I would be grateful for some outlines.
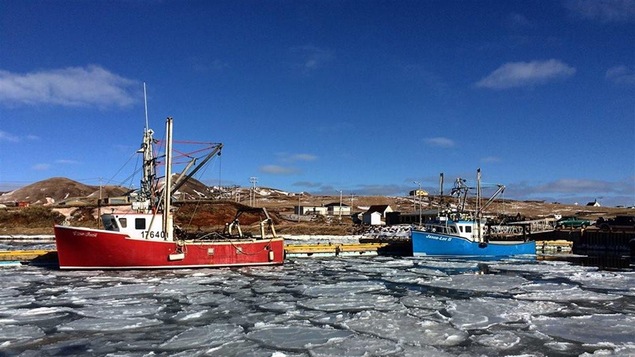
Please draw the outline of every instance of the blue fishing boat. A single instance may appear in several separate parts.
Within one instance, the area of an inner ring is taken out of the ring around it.
[[[414,227],[411,232],[412,247],[414,256],[482,256],[486,257],[501,256],[532,255],[536,253],[536,245],[534,241],[501,241],[493,242],[484,237],[482,228],[486,221],[482,213],[506,187],[499,184],[497,190],[485,204],[481,204],[480,168],[477,172],[477,187],[476,210],[468,213],[465,209],[469,187],[465,185],[466,180],[460,178],[456,180],[451,196],[457,196],[459,203],[454,211],[446,212],[441,212],[436,219],[418,227]],[[443,175],[441,175],[441,197],[443,190]]]
[[[447,221],[428,224],[421,229],[413,229],[411,234],[413,253],[416,256],[506,256],[536,254],[536,245],[534,241],[505,241],[489,242],[484,239],[480,240],[472,235],[466,237],[457,232],[457,227],[469,227],[476,223],[472,221]]]

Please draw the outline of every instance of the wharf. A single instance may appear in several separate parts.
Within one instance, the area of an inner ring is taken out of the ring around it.
[[[54,266],[58,264],[57,257],[57,250],[13,250],[11,251],[0,251],[0,266],[15,266],[24,263],[32,265],[45,266]]]
[[[401,255],[410,247],[410,244],[400,244],[383,242],[381,243],[359,243],[317,244],[285,245],[285,253],[286,257],[309,257],[332,256],[351,256],[374,255],[384,254]]]
[[[378,255],[407,256],[412,255],[411,247],[409,242],[399,242],[365,243],[348,243],[306,244],[291,244],[285,246],[285,254],[287,258],[314,257],[360,256]],[[54,250],[14,250],[12,251],[0,251],[0,266],[13,266],[21,264],[27,264],[41,266],[53,266],[57,265],[57,252]],[[562,240],[556,240],[554,241],[537,241],[537,254],[562,253],[570,253],[573,242]]]

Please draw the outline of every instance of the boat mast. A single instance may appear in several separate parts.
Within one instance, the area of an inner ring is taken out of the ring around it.
[[[156,176],[156,158],[154,157],[153,148],[155,141],[153,137],[154,131],[149,128],[147,102],[146,84],[144,82],[144,97],[145,119],[145,125],[143,141],[138,152],[143,154],[143,175],[141,180],[140,195],[139,200],[146,203],[145,209],[154,208],[152,200],[155,192],[154,187]]]
[[[165,164],[165,184],[163,190],[163,213],[162,211],[163,219],[163,225],[162,229],[165,235],[165,239],[168,240],[172,239],[173,223],[171,213],[171,198],[172,174],[171,170],[172,162],[172,147],[173,143],[172,138],[172,124],[173,118],[169,116],[166,121],[166,149],[165,155],[166,159]]]
[[[481,217],[482,218],[481,198],[482,194],[481,189],[481,171],[479,167],[477,170],[477,186],[476,209],[477,223],[478,241],[482,243]]]
[[[443,208],[442,206],[444,205],[443,189],[444,183],[444,173],[440,173],[439,180],[439,192],[440,198],[438,208],[437,217],[439,217],[441,212]]]

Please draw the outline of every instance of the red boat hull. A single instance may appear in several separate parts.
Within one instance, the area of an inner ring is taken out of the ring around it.
[[[282,238],[205,241],[189,241],[181,242],[131,238],[127,234],[111,231],[62,226],[54,226],[55,236],[60,269],[161,269],[272,265],[284,264],[284,242]]]

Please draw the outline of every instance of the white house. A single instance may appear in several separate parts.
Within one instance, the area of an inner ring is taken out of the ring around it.
[[[385,225],[385,220],[386,214],[393,211],[391,207],[387,205],[372,205],[367,211],[362,214],[362,220],[364,224],[375,225]]]
[[[317,206],[294,206],[294,212],[295,214],[306,215],[314,214],[319,215],[327,215],[327,207]]]
[[[335,203],[331,203],[324,205],[327,209],[328,214],[334,216],[338,216],[340,215],[345,216],[349,215],[351,211],[349,206],[345,204]]]

